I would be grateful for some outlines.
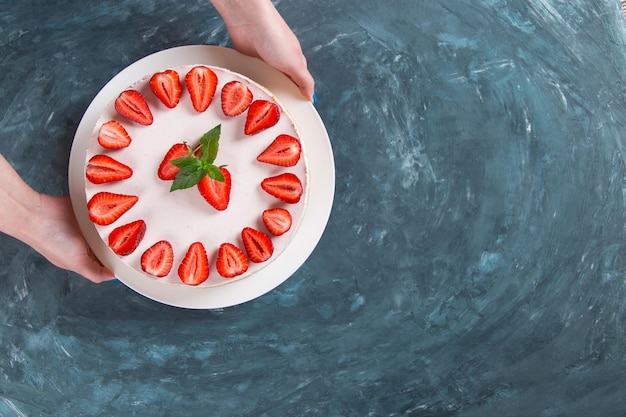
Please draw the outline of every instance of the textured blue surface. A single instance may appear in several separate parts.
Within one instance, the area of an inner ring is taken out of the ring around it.
[[[97,285],[55,268],[30,249],[3,234],[0,240],[0,416],[31,416],[622,416],[626,407],[626,259],[625,254],[626,26],[617,0],[461,0],[457,1],[283,0],[276,4],[301,40],[317,85],[317,108],[331,136],[337,171],[335,204],[326,232],[308,262],[287,281],[269,294],[239,306],[217,311],[188,311],[157,304],[116,283]],[[0,21],[0,151],[39,192],[67,194],[67,162],[73,134],[88,103],[111,77],[134,61],[155,51],[186,44],[230,45],[223,24],[207,1],[104,1],[90,7],[81,1],[2,1]]]

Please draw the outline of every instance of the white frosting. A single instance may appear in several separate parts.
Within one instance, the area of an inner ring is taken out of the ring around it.
[[[218,84],[214,98],[206,112],[200,114],[194,110],[184,83],[184,77],[193,65],[172,68],[179,73],[183,90],[180,102],[174,109],[167,109],[151,91],[148,84],[151,74],[129,87],[140,91],[148,103],[154,117],[153,125],[142,126],[120,116],[115,110],[113,101],[104,110],[93,131],[85,163],[95,154],[106,154],[133,168],[133,177],[114,183],[95,185],[86,181],[86,196],[87,202],[96,192],[105,191],[139,196],[139,202],[110,226],[95,225],[99,235],[107,244],[109,233],[115,228],[139,219],[146,221],[146,234],[138,248],[129,256],[119,257],[119,261],[144,274],[146,278],[173,285],[183,285],[177,274],[178,267],[191,243],[199,240],[205,246],[211,267],[209,277],[200,287],[215,286],[250,277],[277,258],[287,246],[296,232],[303,215],[308,193],[308,171],[304,143],[302,156],[296,166],[286,168],[258,162],[256,158],[280,133],[300,137],[290,116],[271,93],[256,83],[241,75],[222,68],[209,66],[217,74]],[[170,192],[171,181],[161,181],[157,175],[157,170],[166,153],[174,143],[185,141],[193,147],[203,134],[221,123],[220,147],[215,165],[225,165],[232,175],[232,186],[229,206],[224,212],[217,211],[203,199],[196,187]],[[244,135],[246,112],[233,118],[222,115],[220,94],[223,85],[234,79],[244,82],[253,93],[254,100],[263,99],[276,102],[281,110],[280,120],[275,126],[252,136]],[[215,268],[218,248],[224,242],[233,243],[245,252],[241,237],[241,230],[248,226],[264,232],[272,238],[275,253],[268,261],[258,264],[250,262],[248,271],[239,277],[227,279],[220,276]],[[266,193],[260,186],[262,179],[289,171],[298,176],[303,185],[304,192],[299,204],[286,204]],[[139,261],[143,252],[159,240],[168,240],[174,248],[174,263],[168,276],[159,279],[143,272]],[[133,139],[129,147],[117,150],[105,150],[96,141],[101,124],[113,119],[119,121]],[[262,211],[272,207],[283,207],[289,210],[293,219],[292,228],[284,235],[275,238],[266,229],[261,219]]]

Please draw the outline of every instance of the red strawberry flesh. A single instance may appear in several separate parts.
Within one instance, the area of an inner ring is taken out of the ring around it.
[[[144,126],[151,125],[153,121],[153,116],[149,107],[144,97],[139,91],[130,89],[122,92],[115,101],[115,109],[120,115]]]
[[[280,116],[280,111],[278,105],[272,102],[265,100],[254,100],[248,108],[244,130],[245,135],[253,135],[271,127],[278,123]]]
[[[157,277],[163,277],[168,275],[172,267],[174,254],[172,246],[168,241],[162,240],[149,247],[142,255],[141,262],[142,271]]]
[[[270,237],[267,234],[249,227],[243,229],[241,234],[244,245],[249,258],[252,262],[259,263],[267,261],[272,256],[274,248]]]
[[[227,208],[230,200],[230,195],[232,183],[230,172],[225,168],[221,166],[220,170],[224,176],[224,182],[219,181],[211,178],[207,175],[204,176],[197,185],[198,189],[205,200],[217,210],[222,211]]]
[[[93,156],[88,162],[86,170],[86,176],[89,181],[94,184],[99,184],[120,181],[131,177],[133,172],[130,167],[122,163],[107,155],[101,154]]]
[[[256,157],[258,161],[275,165],[287,167],[295,166],[299,160],[301,155],[301,145],[298,139],[286,134],[281,134],[275,138],[273,142],[260,154]]]
[[[299,202],[303,192],[302,183],[296,175],[292,173],[284,173],[276,176],[267,178],[262,181],[261,186],[267,193],[279,199],[280,200],[290,204],[294,204]]]
[[[246,85],[239,81],[233,80],[224,85],[221,92],[222,110],[226,116],[233,117],[243,113],[250,105],[253,99],[253,95],[250,89]]]
[[[173,108],[178,105],[182,91],[179,75],[175,70],[169,69],[164,71],[155,73],[151,78],[149,84],[152,91],[166,107]]]
[[[133,207],[138,200],[137,196],[119,194],[108,192],[98,192],[87,203],[90,220],[99,225],[108,225],[114,222],[132,207]]]
[[[189,149],[186,144],[180,143],[176,143],[170,148],[162,161],[159,166],[157,174],[160,179],[165,180],[173,180],[176,176],[181,169],[171,164],[170,161],[187,156],[189,153]]]
[[[212,101],[216,90],[218,81],[217,76],[211,69],[205,66],[194,66],[187,74],[185,78],[185,83],[190,95],[193,107],[198,112],[204,112],[208,108]]]
[[[200,284],[208,279],[210,270],[209,269],[209,262],[204,245],[200,242],[193,242],[190,246],[183,260],[179,266],[178,271],[179,277],[183,283],[194,286]]]
[[[131,138],[124,127],[117,120],[110,120],[102,125],[99,131],[98,138],[98,143],[103,147],[109,149],[117,149],[124,148],[130,145],[131,141]]]
[[[262,215],[262,219],[269,232],[274,235],[277,236],[283,235],[285,233],[291,228],[292,222],[292,217],[289,211],[283,208],[272,208],[264,211]]]
[[[230,243],[224,243],[219,247],[216,265],[216,269],[220,275],[226,278],[232,278],[240,275],[244,273],[248,270],[248,261],[244,253],[236,246]]]
[[[146,223],[142,220],[138,220],[115,228],[110,234],[108,239],[110,248],[117,254],[121,256],[125,256],[131,254],[138,246],[144,237],[146,230]]]

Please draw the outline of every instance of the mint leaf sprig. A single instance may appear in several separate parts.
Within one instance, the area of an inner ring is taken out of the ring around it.
[[[219,140],[221,132],[221,125],[218,125],[205,133],[201,138],[199,147],[200,157],[196,155],[198,148],[194,150],[185,142],[189,152],[188,156],[171,160],[170,163],[180,169],[171,186],[170,192],[177,190],[189,188],[194,186],[200,182],[205,175],[220,182],[224,182],[225,180],[219,166],[213,164],[217,156],[219,148]]]

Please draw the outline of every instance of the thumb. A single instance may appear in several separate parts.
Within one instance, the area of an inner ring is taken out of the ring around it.
[[[76,272],[80,274],[89,280],[95,283],[100,283],[115,279],[114,275],[109,269],[104,266],[98,261],[92,257],[89,257],[81,266],[80,268],[77,268]]]
[[[298,87],[302,95],[309,101],[313,101],[314,91],[314,79],[308,71],[304,71],[297,74],[292,78]]]
[[[315,81],[308,69],[306,61],[303,57],[301,64],[283,68],[277,67],[294,82],[303,96],[309,101],[313,101]]]

